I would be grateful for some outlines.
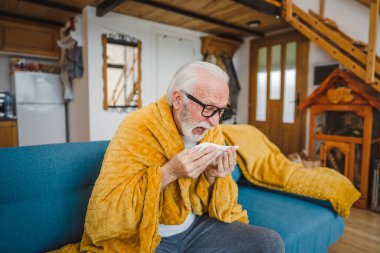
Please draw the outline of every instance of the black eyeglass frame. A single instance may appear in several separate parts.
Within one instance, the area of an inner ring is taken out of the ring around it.
[[[187,92],[183,91],[180,92],[183,92],[186,96],[188,98],[202,107],[202,110],[201,115],[207,119],[213,117],[217,112],[220,120],[227,118],[232,114],[232,110],[229,104],[227,104],[227,107],[223,108],[222,108],[212,105],[205,104]],[[205,115],[204,113],[204,109],[205,111],[206,107],[212,107],[216,109],[209,115]]]

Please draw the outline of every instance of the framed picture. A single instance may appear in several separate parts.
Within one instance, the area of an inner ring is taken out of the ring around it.
[[[372,187],[372,198],[371,209],[377,212],[380,212],[380,160],[374,160],[373,182]]]

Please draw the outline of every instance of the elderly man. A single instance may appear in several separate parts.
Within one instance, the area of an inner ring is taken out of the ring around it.
[[[236,163],[236,154],[234,149],[230,148],[219,157],[215,148],[196,149],[197,143],[208,142],[224,145],[225,141],[218,125],[223,114],[228,112],[228,75],[215,65],[203,62],[194,62],[184,66],[177,71],[168,88],[167,96],[127,116],[119,127],[107,150],[100,175],[97,180],[90,200],[86,217],[85,230],[80,247],[80,251],[101,252],[248,252],[285,252],[282,240],[276,232],[247,224],[248,220],[246,212],[237,202],[237,187],[230,174]]]

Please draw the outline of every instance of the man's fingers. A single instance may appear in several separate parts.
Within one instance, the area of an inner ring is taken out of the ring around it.
[[[230,149],[228,153],[229,163],[229,167],[231,167],[235,166],[236,158],[235,160],[234,153],[235,153],[233,149]]]
[[[189,152],[189,158],[190,162],[195,161],[199,159],[208,154],[209,154],[214,151],[216,152],[216,149],[213,147],[208,147],[206,148],[201,150],[197,150],[192,152]]]
[[[224,171],[228,170],[230,165],[229,164],[229,156],[228,152],[225,152],[223,156],[223,161]]]
[[[220,156],[218,159],[218,170],[219,172],[223,172],[224,171],[223,164],[223,156]]]
[[[193,165],[196,167],[202,167],[204,169],[209,165],[212,160],[215,159],[215,158],[217,151],[215,148],[213,151],[205,155],[194,161],[193,160]]]
[[[237,157],[236,150],[234,150],[233,153],[233,160],[235,161],[235,165],[236,165],[237,159],[236,155]]]

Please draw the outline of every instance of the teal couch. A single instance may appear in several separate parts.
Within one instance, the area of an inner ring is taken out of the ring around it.
[[[83,232],[83,228],[87,205],[94,183],[99,173],[104,154],[108,144],[107,140],[99,142],[72,143],[0,149],[0,252],[42,252],[58,248],[66,244],[79,241]],[[242,177],[239,169],[235,169],[233,176],[238,183],[239,189],[239,201],[248,212],[250,223],[273,229],[281,235],[285,243],[287,253],[323,253],[341,236],[344,226],[344,220],[336,215],[327,202],[319,201],[290,195],[253,186]]]

